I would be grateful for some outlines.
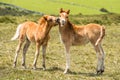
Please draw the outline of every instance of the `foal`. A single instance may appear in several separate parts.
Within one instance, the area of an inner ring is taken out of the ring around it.
[[[41,17],[39,21],[38,20],[38,25],[37,23],[28,21],[23,23],[18,26],[16,32],[14,36],[11,40],[14,40],[18,38],[19,39],[19,43],[16,50],[16,54],[14,59],[14,63],[13,67],[16,67],[17,60],[18,54],[20,51],[22,45],[25,40],[26,42],[23,49],[22,64],[23,68],[26,68],[25,61],[26,55],[26,51],[27,53],[28,47],[29,47],[31,42],[35,42],[36,43],[36,47],[35,58],[33,64],[33,69],[36,69],[36,65],[39,54],[39,50],[41,45],[42,45],[42,54],[43,60],[42,64],[43,68],[44,71],[46,67],[45,66],[45,57],[47,44],[50,37],[49,36],[49,32],[52,26],[55,26],[57,24],[56,19],[56,17],[47,15],[43,15],[45,16]]]
[[[97,74],[103,73],[104,71],[104,54],[105,56],[103,49],[101,45],[101,42],[103,38],[105,35],[105,29],[104,27],[97,24],[90,24],[83,26],[79,26],[75,25],[70,22],[68,17],[69,15],[70,10],[65,11],[62,9],[60,9],[60,16],[58,20],[57,20],[59,23],[59,31],[61,35],[61,39],[65,47],[66,53],[66,68],[64,72],[65,73],[67,73],[69,69],[70,65],[70,46],[83,45],[89,42],[91,42],[91,43],[94,47],[97,54],[98,61],[97,64]]]

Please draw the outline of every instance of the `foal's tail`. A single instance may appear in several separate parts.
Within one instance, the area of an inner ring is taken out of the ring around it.
[[[16,33],[14,35],[11,39],[12,41],[17,39],[19,36],[21,27],[21,23],[20,26],[19,24],[16,30]]]
[[[98,44],[98,42],[99,44],[105,35],[105,27],[102,26],[101,29],[100,35],[97,41],[96,40],[95,46],[99,45]]]

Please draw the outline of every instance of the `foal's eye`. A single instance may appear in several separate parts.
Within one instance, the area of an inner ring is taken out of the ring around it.
[[[52,22],[52,19],[48,20]]]
[[[65,17],[68,18],[68,16]]]

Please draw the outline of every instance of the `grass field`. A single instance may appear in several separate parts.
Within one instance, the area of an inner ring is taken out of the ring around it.
[[[97,60],[95,52],[93,48],[90,44],[84,45],[86,46],[81,46],[71,47],[71,71],[73,71],[69,74],[65,74],[64,76],[63,72],[65,68],[65,58],[63,45],[60,43],[58,30],[58,26],[52,28],[51,33],[50,31],[51,38],[49,42],[47,50],[46,63],[47,70],[45,71],[42,70],[42,59],[41,54],[40,54],[37,65],[38,69],[36,70],[32,70],[31,67],[32,69],[33,58],[34,60],[35,47],[34,43],[32,43],[27,53],[27,60],[26,58],[27,69],[25,70],[21,68],[21,62],[22,50],[19,55],[18,60],[17,68],[12,68],[13,61],[15,53],[15,51],[18,41],[10,41],[11,37],[14,35],[17,25],[27,19],[28,20],[36,21],[39,18],[37,17],[30,16],[12,17],[8,16],[10,19],[16,21],[15,23],[13,22],[5,22],[5,21],[0,23],[0,80],[119,80],[120,78],[120,53],[119,55],[120,49],[120,25],[115,25],[113,24],[108,26],[108,25],[105,26],[106,30],[106,35],[103,41],[103,47],[105,51],[106,55],[105,60],[105,73],[104,71],[103,75],[95,75],[96,70],[96,66]]]
[[[92,14],[101,14],[103,13],[99,11],[101,10],[99,9],[104,8],[111,12],[116,13],[120,13],[120,9],[119,9],[120,7],[119,2],[120,4],[120,0],[98,0],[100,1],[96,0],[0,0],[2,2],[4,2],[16,5],[21,7],[24,8],[31,10],[38,11],[42,12],[46,14],[58,14],[58,10],[61,8],[69,9],[71,10],[71,14],[78,14],[80,13],[89,15]]]
[[[4,2],[9,3],[31,10],[38,11],[42,12],[46,14],[53,14],[58,15],[59,9],[62,7],[66,9],[70,9],[71,11],[72,16],[70,16],[71,23],[72,22],[79,25],[81,24],[96,23],[105,25],[106,31],[106,35],[103,41],[103,47],[106,54],[105,61],[105,72],[101,75],[97,75],[95,74],[97,61],[96,54],[91,44],[89,44],[82,46],[71,47],[71,73],[67,74],[64,75],[63,72],[65,68],[65,59],[64,48],[59,39],[59,37],[58,26],[52,28],[51,33],[50,31],[51,38],[49,42],[47,50],[46,63],[47,70],[45,71],[42,70],[42,55],[40,54],[37,65],[38,69],[33,71],[32,66],[32,65],[34,58],[35,49],[35,45],[36,44],[32,43],[27,53],[26,58],[27,56],[26,61],[27,69],[22,69],[21,65],[22,51],[22,49],[20,53],[18,59],[17,67],[16,68],[12,68],[15,51],[18,41],[10,41],[11,37],[14,35],[17,25],[27,20],[35,21],[39,19],[40,16],[34,16],[30,15],[26,16],[0,16],[0,80],[120,80],[120,46],[120,16],[119,14],[115,14],[95,15],[96,14],[104,14],[98,10],[102,8],[104,8],[111,12],[118,13],[120,13],[119,5],[120,1],[120,0],[73,0],[43,0],[0,0],[0,2]],[[87,16],[83,15],[78,15],[79,13],[86,14],[87,14]]]

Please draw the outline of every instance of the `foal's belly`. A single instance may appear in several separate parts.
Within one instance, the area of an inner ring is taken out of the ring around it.
[[[87,38],[83,37],[79,38],[74,38],[72,42],[72,45],[75,46],[80,45],[84,45],[88,43],[89,41]]]
[[[27,36],[28,40],[31,42],[35,42],[35,38],[32,34],[31,36]]]

